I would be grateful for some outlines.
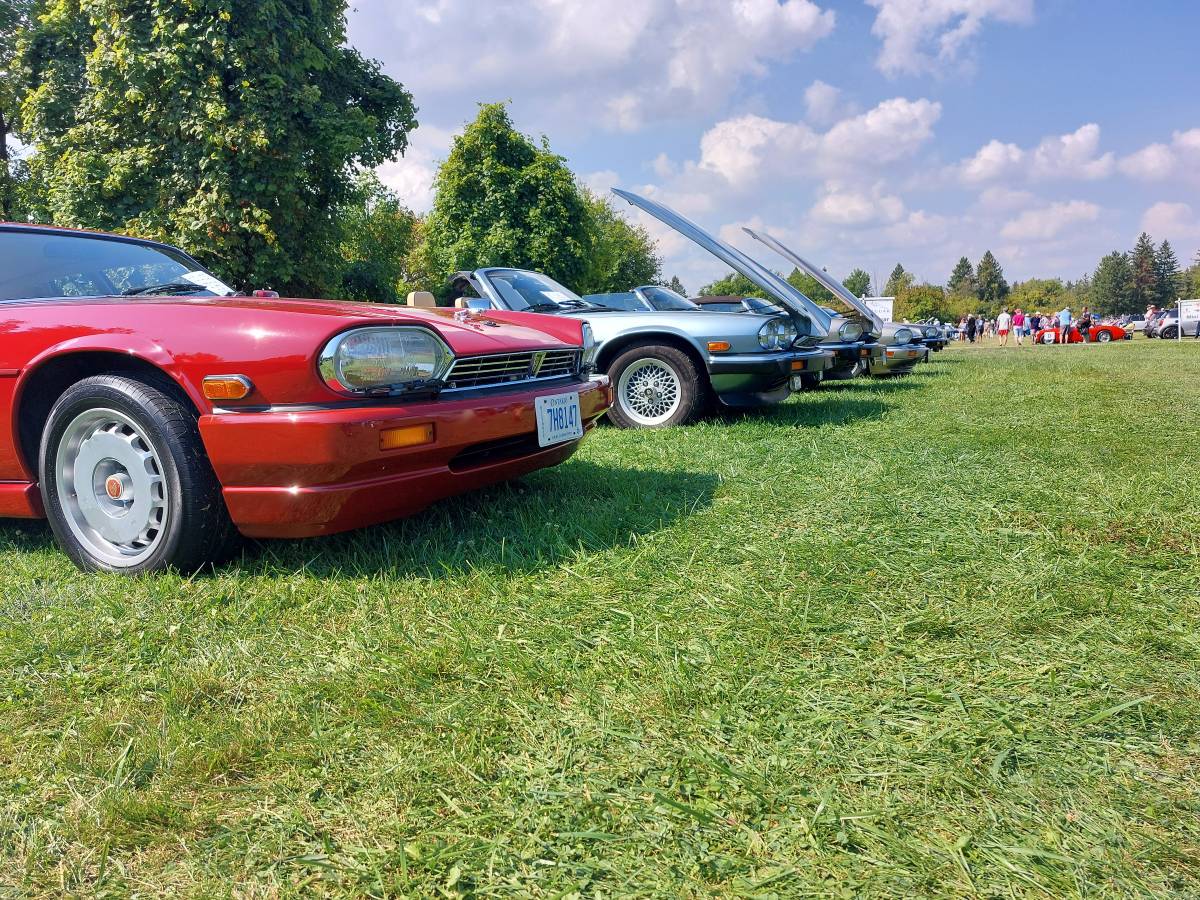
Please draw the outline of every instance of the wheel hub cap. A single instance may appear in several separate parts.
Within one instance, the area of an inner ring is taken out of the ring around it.
[[[641,425],[658,425],[670,418],[677,410],[681,401],[681,379],[674,369],[662,360],[654,359],[642,359],[632,364],[622,373],[618,392],[626,413]]]
[[[58,494],[68,526],[93,557],[115,566],[131,566],[148,556],[161,538],[168,510],[164,480],[158,455],[134,422],[115,410],[92,410],[79,415],[65,430],[57,455]]]

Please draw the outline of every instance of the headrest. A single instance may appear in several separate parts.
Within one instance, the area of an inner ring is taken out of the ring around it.
[[[425,291],[414,291],[407,294],[407,305],[411,307],[424,308],[432,308],[436,307],[436,301],[432,293]]]

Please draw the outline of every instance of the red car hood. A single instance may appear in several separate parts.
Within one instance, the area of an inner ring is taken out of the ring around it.
[[[299,328],[289,330],[337,332],[356,325],[423,324],[439,333],[457,355],[464,356],[582,344],[580,320],[540,314],[501,311],[455,316],[465,311],[445,308],[427,309],[388,304],[285,298],[223,297],[186,297],[114,297],[56,301],[73,305],[114,305],[186,310],[196,313],[205,308],[221,311],[223,320],[234,315],[245,331],[278,331],[282,320],[292,320]]]

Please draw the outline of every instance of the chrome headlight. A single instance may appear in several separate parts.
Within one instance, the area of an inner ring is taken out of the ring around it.
[[[582,325],[582,339],[583,341],[582,364],[585,368],[594,366],[598,348],[597,342],[592,328],[589,323],[585,322]]]
[[[841,338],[846,341],[856,341],[863,335],[863,329],[860,323],[852,321],[848,321],[839,326],[838,333]]]
[[[912,342],[914,336],[911,330],[907,328],[898,328],[894,335],[894,340],[896,344],[907,344]]]
[[[791,346],[798,336],[798,331],[790,319],[780,317],[770,319],[759,329],[758,336],[760,346],[765,350],[776,350],[785,349]]]
[[[452,351],[438,336],[428,329],[419,327],[392,326],[355,329],[336,336],[322,350],[319,360],[319,371],[327,385],[339,393],[356,394],[417,382],[440,379],[447,373],[454,359]]]

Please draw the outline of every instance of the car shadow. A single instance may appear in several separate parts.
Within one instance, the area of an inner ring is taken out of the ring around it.
[[[708,473],[615,467],[574,459],[564,465],[438,503],[412,518],[339,535],[296,541],[248,541],[238,567],[243,575],[272,576],[300,571],[319,577],[387,575],[440,578],[491,569],[512,573],[537,570],[584,552],[596,552],[629,544],[638,537],[661,530],[711,504],[719,479]]]

